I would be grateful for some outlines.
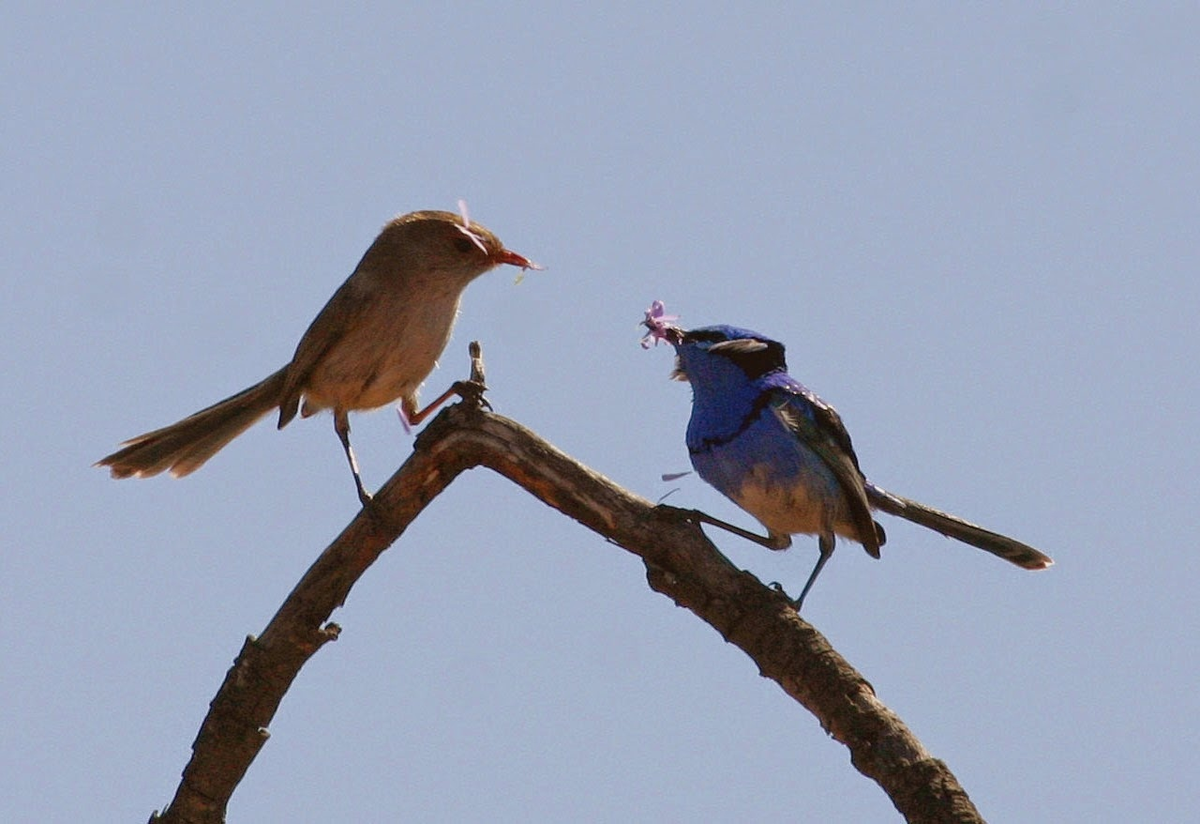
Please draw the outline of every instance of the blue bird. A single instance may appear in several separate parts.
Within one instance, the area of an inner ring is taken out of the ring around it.
[[[788,549],[795,533],[817,535],[820,555],[794,606],[798,610],[834,550],[837,535],[860,543],[868,554],[877,559],[887,536],[872,515],[873,508],[898,516],[994,554],[1026,569],[1043,569],[1054,563],[1048,556],[1027,545],[931,507],[891,493],[868,481],[860,468],[850,437],[835,409],[786,373],[785,345],[750,330],[721,325],[685,331],[671,324],[658,301],[646,312],[647,335],[642,342],[664,340],[673,345],[677,356],[673,378],[691,382],[694,403],[685,438],[691,461],[699,476],[757,519],[768,530],[766,538],[740,529],[696,510],[691,516],[776,550]]]

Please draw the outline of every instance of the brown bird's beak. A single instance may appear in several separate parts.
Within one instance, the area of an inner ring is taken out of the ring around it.
[[[525,270],[531,269],[536,270],[543,270],[544,267],[534,262],[519,254],[507,249],[503,249],[491,258],[495,264],[507,264],[517,266]]]

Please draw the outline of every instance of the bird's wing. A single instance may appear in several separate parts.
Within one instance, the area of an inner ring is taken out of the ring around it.
[[[283,427],[297,415],[300,399],[306,387],[308,379],[314,368],[330,350],[334,348],[352,325],[356,316],[370,306],[370,300],[361,293],[361,285],[351,277],[338,288],[310,325],[302,337],[288,367],[280,408],[279,428]]]
[[[772,389],[770,402],[773,410],[796,437],[822,459],[834,474],[845,496],[853,523],[864,548],[871,556],[877,558],[884,539],[872,516],[865,488],[865,481],[852,446],[850,437],[837,412],[813,393],[799,384]]]

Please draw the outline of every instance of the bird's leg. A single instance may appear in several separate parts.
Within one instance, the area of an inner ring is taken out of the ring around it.
[[[481,343],[472,340],[468,348],[471,366],[469,379],[457,381],[446,391],[420,411],[415,410],[415,401],[411,398],[405,398],[399,410],[401,420],[407,430],[420,423],[453,395],[457,395],[465,401],[473,404],[478,408],[492,409],[491,405],[484,396],[487,389]]]
[[[684,509],[673,507],[665,507],[661,504],[658,506],[675,511],[686,520],[708,524],[722,529],[772,550],[778,550],[787,549],[791,544],[791,538],[786,535],[775,535],[761,536],[716,518],[702,511],[694,509]]]
[[[335,430],[343,446],[355,483],[358,496],[364,508],[368,507],[371,503],[372,497],[370,493],[366,491],[361,478],[357,461],[349,440],[350,429],[347,411],[341,410],[334,410],[334,417]]]
[[[835,544],[835,536],[831,530],[819,535],[819,558],[800,594],[792,603],[799,614],[803,602],[818,576],[821,570],[833,552]]]
[[[471,380],[460,380],[453,383],[450,388],[429,404],[424,409],[410,413],[406,410],[402,409],[403,418],[409,426],[415,426],[419,424],[450,398],[455,395],[482,408],[492,409],[491,405],[484,396],[487,388],[482,382]]]

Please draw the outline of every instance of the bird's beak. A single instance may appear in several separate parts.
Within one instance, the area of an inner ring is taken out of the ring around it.
[[[503,249],[492,257],[493,264],[507,264],[517,266],[525,270],[531,269],[536,270],[542,270],[544,267],[536,263],[517,253],[507,249]]]

